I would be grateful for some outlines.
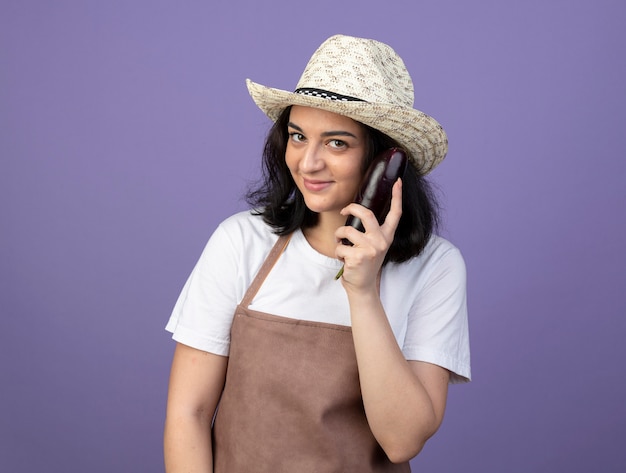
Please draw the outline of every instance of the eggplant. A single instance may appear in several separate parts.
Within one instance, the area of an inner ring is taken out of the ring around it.
[[[355,202],[371,210],[376,217],[379,224],[383,223],[390,209],[392,189],[396,181],[404,175],[408,162],[407,154],[399,148],[390,148],[377,155],[369,167],[365,174],[356,197]],[[345,225],[353,227],[362,232],[366,231],[360,218],[350,215],[347,219]],[[342,239],[342,244],[352,246],[352,242],[346,239]],[[340,278],[343,272],[343,267],[335,278]]]

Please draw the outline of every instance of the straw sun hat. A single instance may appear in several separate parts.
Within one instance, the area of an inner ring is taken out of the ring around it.
[[[446,133],[436,120],[422,112],[413,108],[414,94],[413,83],[402,59],[388,45],[374,40],[337,35],[326,40],[311,57],[298,83],[294,92],[270,88],[247,80],[247,87],[254,101],[269,118],[275,121],[287,106],[296,105],[319,108],[348,117],[377,129],[397,141],[407,152],[413,164],[422,175],[427,174],[445,158],[448,146]]]

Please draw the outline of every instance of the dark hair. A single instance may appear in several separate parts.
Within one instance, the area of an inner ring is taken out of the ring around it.
[[[262,164],[262,179],[246,193],[246,200],[264,220],[268,225],[272,226],[279,235],[289,234],[299,228],[307,228],[316,225],[318,215],[307,208],[302,195],[295,184],[285,161],[285,155],[288,139],[287,127],[291,107],[287,107],[281,114],[268,133],[264,148]],[[392,244],[386,256],[385,262],[402,262],[420,254],[438,225],[438,205],[431,185],[417,170],[414,166],[408,165],[403,180],[403,212]],[[362,125],[367,133],[366,154],[363,165],[363,173],[378,154],[389,147],[402,147],[388,136],[373,128],[366,125]]]

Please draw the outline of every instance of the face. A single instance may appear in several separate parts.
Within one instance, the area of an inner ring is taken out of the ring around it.
[[[297,186],[301,192],[309,209],[322,215],[327,214],[339,215],[339,211],[353,200],[358,190],[362,175],[362,165],[366,150],[366,136],[363,126],[350,118],[326,111],[308,107],[294,106],[291,110],[288,127],[289,138],[286,150],[286,163]]]

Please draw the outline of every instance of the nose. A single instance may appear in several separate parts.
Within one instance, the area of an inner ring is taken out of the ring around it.
[[[322,154],[322,151],[319,146],[311,144],[311,145],[306,147],[306,148],[303,152],[300,162],[300,170],[305,173],[312,173],[321,170],[324,166],[324,162]]]

